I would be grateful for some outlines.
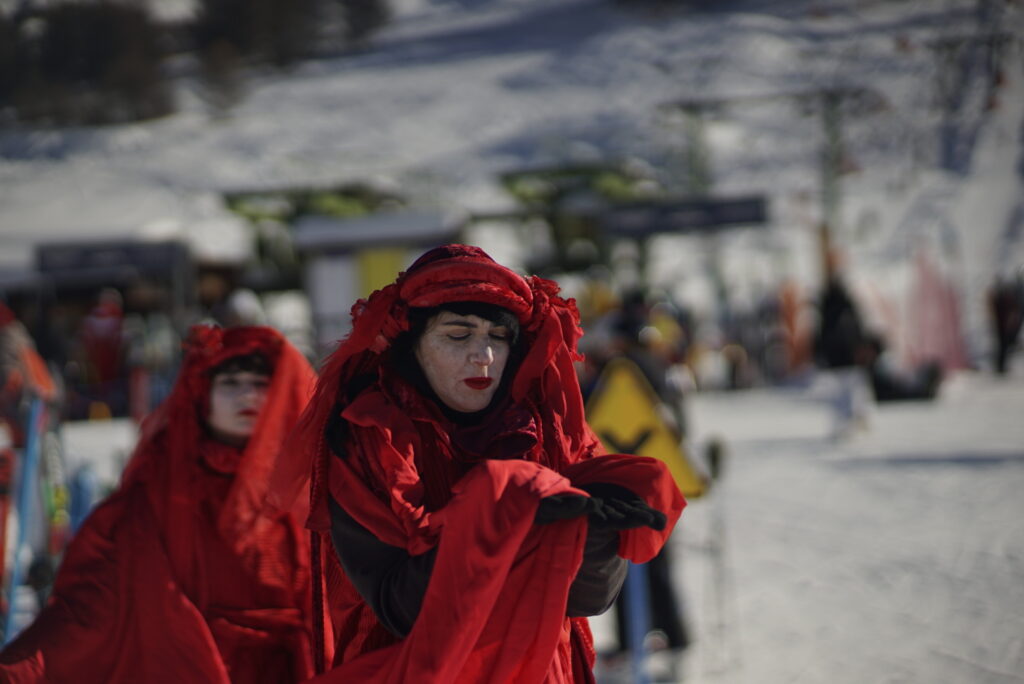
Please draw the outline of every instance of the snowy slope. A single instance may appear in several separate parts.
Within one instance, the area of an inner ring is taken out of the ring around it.
[[[878,406],[866,430],[839,444],[827,438],[830,415],[808,392],[761,391],[696,395],[690,405],[696,446],[714,435],[726,441],[729,457],[719,491],[687,509],[683,526],[674,538],[682,566],[677,575],[698,640],[686,659],[687,682],[837,683],[904,682],[939,684],[1010,684],[1024,681],[1024,498],[1024,435],[1019,418],[1024,407],[1024,376],[1001,382],[984,375],[966,374],[953,377],[936,403]]]
[[[783,255],[769,278],[785,267],[810,283],[819,275],[807,254],[808,236],[820,219],[818,160],[823,142],[819,114],[790,96],[839,87],[869,87],[868,104],[850,112],[843,131],[853,172],[844,179],[843,242],[856,242],[858,225],[878,240],[907,223],[900,211],[929,187],[939,145],[935,99],[937,60],[928,46],[936,37],[981,33],[971,0],[932,2],[769,2],[691,3],[640,10],[603,0],[409,2],[399,6],[398,20],[364,54],[306,64],[291,73],[254,75],[246,98],[226,121],[211,119],[195,85],[186,79],[179,84],[180,113],[161,121],[99,129],[7,131],[0,138],[0,266],[25,265],[31,240],[70,235],[134,234],[153,224],[183,229],[205,215],[207,192],[231,189],[329,183],[358,179],[398,185],[422,202],[450,208],[491,209],[510,201],[494,184],[494,173],[526,165],[578,159],[634,157],[670,164],[681,155],[682,131],[657,105],[681,98],[727,98],[736,102],[708,118],[707,137],[717,192],[763,192],[773,201],[773,250]],[[1008,131],[988,163],[1011,167],[1019,156],[1019,131]],[[972,196],[999,214],[1008,213],[1006,191]],[[998,115],[1020,120],[1020,88],[1003,101]],[[983,113],[958,113],[984,139],[990,129]],[[943,192],[956,206],[966,178],[953,178]],[[999,24],[1013,29],[1021,11],[1009,6]],[[976,229],[960,220],[954,229],[978,244]],[[735,99],[782,94],[776,99]],[[1004,182],[1019,188],[1016,174]],[[977,258],[992,259],[989,246]]]

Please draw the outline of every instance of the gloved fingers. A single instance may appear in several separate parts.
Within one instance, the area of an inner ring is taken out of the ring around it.
[[[562,494],[541,498],[535,516],[535,524],[548,524],[552,522],[579,517],[587,513],[591,498],[576,494]]]
[[[635,516],[631,506],[619,500],[613,499],[602,499],[604,518],[609,524],[620,528],[624,526],[627,528],[632,526],[631,521]]]
[[[619,499],[604,499],[593,497],[594,501],[598,502],[595,510],[589,514],[591,523],[600,528],[619,530],[631,529],[645,526],[657,530],[663,530],[667,521],[664,514],[648,506],[639,499],[632,502]]]
[[[656,509],[650,508],[652,520],[647,526],[657,531],[661,531],[664,530],[667,524],[667,516],[662,512]]]
[[[598,503],[599,512],[590,514],[592,523],[611,529],[628,529],[645,526],[659,531],[664,529],[667,523],[665,514],[648,506],[642,498],[629,489],[618,484],[606,482],[595,482],[573,485],[591,494]]]
[[[612,497],[593,496],[589,497],[573,494],[563,494],[547,497],[540,500],[535,517],[535,524],[547,524],[560,520],[570,519],[587,515],[591,525],[600,529],[613,530],[625,530],[643,527],[649,527],[660,532],[668,522],[664,514],[650,507],[641,499],[627,489],[614,485],[601,483],[598,487]]]
[[[643,501],[640,497],[632,491],[627,488],[617,484],[604,482],[593,482],[574,486],[585,491],[593,496],[606,500],[620,499],[627,501]]]

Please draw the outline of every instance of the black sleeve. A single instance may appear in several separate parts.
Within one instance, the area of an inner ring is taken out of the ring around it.
[[[411,555],[404,549],[384,543],[350,516],[333,498],[329,498],[333,546],[347,576],[384,626],[398,636],[403,637],[410,631],[419,613],[436,558],[436,548],[417,556]]]
[[[623,586],[629,562],[617,555],[619,540],[619,531],[599,529],[591,525],[588,531],[581,567],[570,588],[567,606],[567,616],[572,617],[587,617],[602,614],[610,608]]]

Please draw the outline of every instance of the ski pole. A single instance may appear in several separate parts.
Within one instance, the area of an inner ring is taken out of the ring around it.
[[[10,584],[8,588],[7,613],[4,628],[4,644],[9,643],[13,638],[16,592],[21,583],[23,561],[30,553],[27,540],[31,506],[34,499],[34,486],[41,440],[43,419],[45,414],[44,402],[36,397],[31,405],[19,486],[17,506],[18,514],[18,526],[15,550],[12,563]]]

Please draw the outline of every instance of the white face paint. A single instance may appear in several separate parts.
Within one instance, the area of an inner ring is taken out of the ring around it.
[[[467,413],[482,410],[488,406],[498,387],[510,353],[511,330],[474,315],[462,315],[443,310],[429,320],[415,348],[415,355],[432,389],[450,409]]]
[[[266,400],[270,381],[270,376],[248,371],[234,371],[215,375],[211,381],[209,424],[211,431],[218,440],[238,446],[244,445],[254,430],[261,410]]]

